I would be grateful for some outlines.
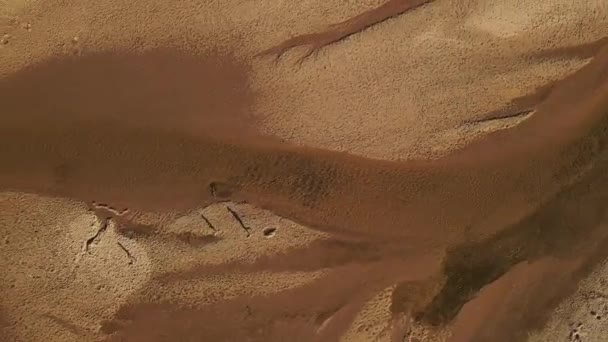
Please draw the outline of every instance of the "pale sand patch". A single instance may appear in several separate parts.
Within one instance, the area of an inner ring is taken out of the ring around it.
[[[576,292],[568,298],[564,300],[552,315],[549,321],[543,329],[532,333],[528,342],[565,341],[572,342],[576,341],[595,342],[605,342],[608,335],[608,324],[605,323],[608,318],[608,263],[604,262],[597,267],[591,275],[580,283]]]
[[[381,291],[368,301],[358,313],[348,329],[340,340],[346,342],[365,341],[385,341],[390,342],[392,337],[392,313],[390,309],[392,300],[391,296],[396,286],[391,286]]]
[[[231,262],[251,263],[262,256],[275,255],[325,237],[324,233],[319,233],[247,204],[219,203],[183,216],[148,214],[149,220],[168,224],[154,235],[142,240],[138,237],[130,238],[116,232],[116,224],[112,219],[105,230],[99,233],[100,221],[83,205],[65,200],[11,193],[2,193],[0,208],[3,214],[0,220],[1,254],[0,267],[7,276],[0,280],[1,301],[0,306],[9,325],[2,333],[21,340],[34,341],[48,341],[47,336],[55,336],[51,341],[78,341],[95,337],[103,320],[110,319],[117,309],[134,293],[142,294],[141,287],[149,283],[153,267],[155,274],[188,270],[199,265],[218,265]],[[206,304],[239,296],[267,295],[307,284],[323,275],[324,271],[302,272],[219,273],[186,280],[176,280],[158,288],[146,286],[154,292],[148,297],[186,304]],[[212,233],[220,240],[204,247],[169,238],[172,234],[189,233],[201,237]],[[237,212],[250,230],[249,237],[227,209],[227,205]],[[212,232],[200,216],[205,215],[217,230]],[[276,229],[272,236],[263,233],[269,227]]]
[[[148,287],[149,291],[142,291],[143,298],[153,298],[158,302],[169,302],[187,306],[212,304],[222,301],[226,301],[238,297],[245,297],[268,296],[283,291],[306,285],[318,279],[323,275],[325,271],[307,272],[271,272],[263,271],[252,273],[237,273],[207,274],[201,273],[197,279],[171,281],[160,286],[153,281]]]
[[[230,202],[224,202],[215,204],[180,217],[163,227],[157,237],[150,237],[149,248],[154,251],[150,256],[157,273],[186,271],[198,265],[219,265],[232,262],[251,263],[263,256],[277,255],[298,247],[304,247],[315,241],[328,238],[327,234],[310,229],[285,218],[277,216],[266,210],[260,209],[248,204],[238,204]],[[213,236],[219,240],[200,246],[173,239],[167,239],[165,233],[191,233],[200,237],[207,236]],[[233,209],[249,229],[249,236],[229,211],[227,207]],[[212,231],[200,215],[204,215],[213,225],[217,231]],[[269,228],[277,229],[272,237],[265,236],[264,231]]]
[[[11,21],[15,20],[15,14],[21,11],[28,6],[32,5],[37,1],[33,0],[0,0],[0,22],[2,25],[7,24]]]
[[[509,38],[519,35],[528,35],[534,30],[552,28],[562,25],[573,17],[586,13],[599,13],[606,10],[606,2],[599,0],[594,0],[582,2],[574,7],[572,1],[568,0],[536,1],[523,0],[513,1],[505,1],[491,0],[476,3],[472,10],[472,14],[465,24],[470,27],[479,29],[499,37]]]
[[[0,233],[4,239],[0,249],[0,268],[5,276],[0,279],[0,304],[9,321],[8,333],[23,341],[80,341],[96,334],[101,320],[111,317],[128,296],[139,289],[148,279],[151,270],[145,250],[136,242],[116,234],[113,223],[91,243],[85,252],[83,248],[86,241],[97,233],[99,225],[94,215],[80,204],[65,200],[3,192],[0,196]],[[135,259],[130,260],[118,243],[125,247]]]
[[[275,255],[295,247],[303,247],[324,235],[247,204],[220,203],[175,219],[159,232],[158,239],[152,238],[140,241],[117,234],[112,219],[106,229],[91,240],[99,231],[100,221],[82,205],[63,200],[27,195],[3,193],[0,208],[3,212],[1,230],[2,238],[0,267],[9,275],[2,283],[3,299],[0,303],[11,326],[6,332],[29,341],[43,341],[45,336],[57,336],[57,341],[76,341],[86,336],[96,336],[101,321],[108,319],[125,300],[150,280],[153,262],[155,274],[189,269],[199,264],[214,265],[235,261],[251,262],[265,255]],[[208,303],[244,295],[265,295],[301,286],[319,278],[324,271],[309,272],[290,272],[232,273],[209,275],[198,279],[174,281],[155,292],[149,297],[184,303]],[[190,233],[201,236],[213,233],[220,241],[203,247],[169,239],[166,234]],[[228,205],[239,214],[250,230],[249,237],[227,209]],[[218,231],[209,231],[201,215],[209,218]],[[273,236],[266,236],[263,231],[269,227],[277,229]],[[86,241],[90,242],[85,251]]]

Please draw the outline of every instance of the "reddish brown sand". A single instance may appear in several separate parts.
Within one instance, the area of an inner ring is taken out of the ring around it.
[[[366,160],[341,154],[284,146],[267,139],[259,139],[243,125],[249,95],[245,85],[246,70],[216,57],[192,59],[172,53],[156,52],[140,56],[106,55],[47,62],[3,80],[0,87],[5,110],[15,114],[3,116],[0,135],[12,144],[1,145],[1,181],[4,188],[106,202],[135,211],[147,209],[187,209],[213,200],[209,186],[213,181],[231,189],[225,195],[233,199],[244,199],[332,234],[353,236],[357,242],[312,246],[304,251],[293,251],[279,260],[261,260],[250,267],[302,270],[342,264],[353,264],[332,278],[269,298],[244,298],[198,309],[182,309],[165,304],[129,305],[119,312],[116,322],[108,323],[104,331],[119,339],[148,341],[158,339],[165,334],[222,340],[257,339],[278,340],[289,331],[297,331],[302,340],[311,340],[318,315],[344,307],[347,303],[392,284],[420,279],[436,272],[441,249],[448,247],[454,251],[445,262],[458,268],[462,252],[473,265],[480,259],[496,269],[471,286],[472,291],[508,271],[511,260],[504,261],[500,249],[485,253],[484,247],[468,247],[462,243],[485,246],[518,244],[524,251],[513,260],[522,260],[560,252],[560,234],[579,236],[574,232],[554,231],[545,236],[536,220],[563,220],[568,218],[563,210],[591,196],[586,210],[603,214],[603,169],[606,77],[608,49],[582,70],[555,86],[531,119],[513,129],[493,134],[437,162],[392,163]],[[449,321],[464,299],[441,298],[441,292],[425,313],[434,324]],[[240,265],[226,265],[217,270],[201,268],[177,277],[197,277]],[[572,213],[573,223],[582,224],[581,219],[589,220],[591,232],[595,226],[593,216]],[[212,109],[199,124],[192,114],[196,107]],[[203,97],[196,89],[206,90],[213,81],[215,96]],[[591,170],[569,190],[568,185],[590,166]],[[338,324],[326,333],[337,334],[345,327]],[[567,243],[573,250],[580,239],[569,238]],[[195,320],[207,322],[205,328],[191,323]],[[532,240],[529,230],[540,229]],[[256,314],[248,314],[245,307],[249,305]],[[596,182],[590,192],[580,192]],[[161,116],[171,108],[172,117]],[[444,313],[444,306],[457,305]],[[498,327],[494,333],[506,336]]]
[[[532,117],[514,128],[493,133],[437,161],[388,162],[286,144],[258,133],[248,113],[254,95],[248,87],[248,64],[225,54],[195,56],[174,50],[158,50],[135,54],[120,51],[49,60],[0,79],[0,101],[5,115],[0,116],[0,189],[76,199],[94,206],[100,203],[130,210],[119,218],[110,210],[96,208],[96,214],[117,220],[124,234],[155,234],[154,227],[139,226],[133,221],[139,211],[184,212],[222,200],[245,201],[326,233],[331,238],[272,257],[262,257],[253,262],[193,266],[189,271],[159,274],[137,291],[112,319],[102,323],[101,333],[107,341],[285,341],[334,341],[345,332],[364,302],[380,291],[397,283],[397,289],[424,287],[432,291],[395,291],[391,302],[395,314],[412,309],[420,323],[441,327],[455,320],[457,341],[512,341],[524,338],[526,330],[543,322],[545,315],[594,262],[605,257],[608,232],[602,227],[608,196],[607,144],[608,110],[608,46],[594,50],[594,60],[580,71],[514,104],[534,108]],[[159,302],[151,295],[174,282],[236,271],[250,273],[263,270],[308,271],[339,266],[335,273],[305,285],[268,295],[240,296],[210,304],[185,306],[171,302]],[[538,284],[538,278],[522,283],[525,289],[493,313],[488,308],[509,281],[525,273],[528,262],[537,274],[565,272],[549,292]],[[470,317],[471,306],[481,306],[493,323],[485,325]],[[535,299],[522,309],[522,294]],[[216,240],[196,241],[186,239],[189,243],[214,244]],[[401,13],[408,8],[390,1]],[[460,309],[478,293],[479,297]]]

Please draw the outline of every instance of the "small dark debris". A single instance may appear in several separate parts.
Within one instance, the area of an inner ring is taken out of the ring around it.
[[[596,312],[592,310],[590,313],[592,315],[596,315]]]
[[[156,229],[153,225],[138,224],[130,222],[123,221],[118,224],[117,228],[117,232],[121,235],[127,237],[127,238],[144,237],[150,236],[156,233]]]
[[[206,222],[207,226],[215,233],[217,232],[217,230],[213,224],[210,221],[204,214],[201,214],[202,219]]]
[[[101,219],[100,227],[94,235],[90,238],[86,240],[85,247],[85,251],[88,251],[89,246],[97,240],[100,236],[106,230],[108,225],[111,218],[107,218]]]
[[[232,208],[228,207],[226,207],[227,209],[237,221],[240,225],[245,231],[248,238],[251,234],[250,233],[250,228],[244,224],[244,223],[239,215]]]
[[[125,252],[129,260],[128,264],[132,264],[134,263],[136,259],[135,258],[130,252],[122,243],[118,242],[117,241],[118,246]]]
[[[269,238],[274,236],[277,230],[278,229],[274,228],[270,227],[272,228],[267,228],[263,230],[263,234],[264,236]]]
[[[580,341],[580,337],[579,333],[575,328],[574,330],[570,332],[569,337],[570,341]]]

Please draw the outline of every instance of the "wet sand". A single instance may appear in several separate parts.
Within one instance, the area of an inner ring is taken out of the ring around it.
[[[246,127],[247,89],[242,89],[246,75],[228,67],[229,74],[222,78],[222,65],[213,65],[213,59],[227,61],[226,57],[215,57],[197,74],[197,65],[188,68],[183,56],[150,55],[136,57],[96,56],[43,64],[2,80],[4,110],[18,114],[3,117],[1,135],[14,143],[2,145],[2,181],[6,189],[72,197],[87,202],[95,201],[133,210],[185,210],[215,201],[211,187],[218,184],[230,190],[221,199],[245,200],[324,231],[341,231],[371,238],[416,238],[443,246],[448,241],[461,241],[465,226],[472,235],[491,234],[484,225],[506,224],[502,219],[516,220],[558,190],[594,158],[579,151],[600,138],[585,134],[601,118],[603,101],[601,95],[605,68],[599,59],[557,87],[531,119],[513,129],[496,132],[441,160],[398,163],[375,161],[344,154],[280,144]],[[226,87],[215,87],[208,98],[202,97],[196,89],[205,92],[203,85],[216,78],[226,82]],[[194,115],[200,107],[207,108],[214,114]],[[589,93],[591,100],[580,100],[578,92]],[[181,73],[171,67],[174,63],[183,68]],[[169,108],[178,110],[169,116],[164,115]],[[586,113],[574,118],[571,111]],[[510,207],[506,216],[499,208]],[[206,70],[217,72],[217,76],[206,74]],[[163,70],[170,70],[173,82]],[[491,195],[480,189],[493,189]],[[443,242],[433,241],[439,234]],[[150,101],[161,97],[160,103]]]
[[[467,341],[485,341],[489,335],[496,341],[522,340],[528,328],[538,327],[557,303],[595,263],[604,258],[608,232],[604,229],[607,190],[606,136],[608,99],[608,46],[593,49],[593,60],[579,71],[514,102],[514,106],[534,107],[531,117],[513,128],[494,132],[438,160],[383,161],[333,151],[292,145],[260,132],[250,109],[256,95],[250,85],[249,63],[224,52],[201,54],[162,48],[139,53],[116,51],[46,60],[0,79],[0,101],[4,114],[0,118],[0,160],[0,189],[74,200],[90,205],[106,231],[108,222],[115,223],[118,234],[142,240],[171,236],[162,220],[140,223],[146,212],[183,216],[199,208],[226,203],[247,203],[325,234],[326,239],[247,262],[235,261],[213,265],[202,263],[171,272],[157,272],[129,297],[112,319],[102,322],[99,333],[108,341],[208,340],[212,341],[275,340],[338,340],[367,300],[388,287],[407,288],[422,286],[435,292],[395,291],[392,298],[392,315],[410,314],[418,323],[437,328],[468,321],[463,306],[478,294],[477,301],[492,300],[491,290],[518,273],[526,262],[550,274],[557,264],[567,275],[549,292],[531,282],[524,293],[535,298],[523,314],[519,295],[490,316],[495,323],[476,329],[477,321],[464,328]],[[308,272],[332,268],[335,272],[300,286],[268,295],[255,293],[186,306],[153,297],[174,283],[225,274],[255,274],[259,272]],[[221,237],[199,239],[183,233],[179,241],[203,249],[223,241]],[[171,258],[171,254],[148,245],[147,253]],[[249,237],[249,229],[233,208],[230,212]],[[590,51],[586,44],[571,51]],[[495,112],[485,117],[495,120]]]
[[[337,236],[349,236],[361,242],[346,245],[343,255],[316,266],[315,256],[339,253],[334,245],[305,251],[313,257],[302,259],[297,251],[284,257],[276,267],[293,270],[353,263],[353,269],[340,276],[366,279],[366,285],[348,282],[339,291],[335,281],[317,282],[301,294],[285,294],[285,299],[263,299],[250,305],[266,307],[256,320],[287,314],[277,309],[301,312],[292,298],[300,298],[311,312],[299,313],[307,317],[327,308],[327,298],[344,301],[395,283],[423,279],[410,269],[416,266],[429,270],[421,252],[440,259],[439,249],[450,248],[444,269],[448,282],[423,313],[433,325],[449,322],[470,295],[463,297],[463,286],[474,292],[509,270],[516,262],[558,253],[566,240],[571,253],[577,244],[586,242],[580,238],[586,220],[591,233],[604,212],[602,162],[604,147],[606,58],[604,50],[590,65],[557,85],[530,120],[510,130],[494,133],[440,161],[391,163],[367,160],[342,154],[285,146],[268,139],[257,139],[252,131],[240,132],[237,125],[228,127],[239,135],[224,134],[211,116],[210,126],[190,124],[187,109],[183,119],[170,118],[184,127],[174,127],[154,111],[158,108],[198,108],[202,105],[217,108],[213,100],[231,98],[234,109],[209,111],[222,115],[218,120],[246,122],[239,117],[246,104],[233,93],[222,94],[220,88],[214,98],[201,99],[197,92],[180,92],[177,101],[169,97],[177,93],[164,76],[143,69],[140,80],[130,74],[131,67],[151,65],[158,71],[173,65],[163,61],[180,61],[184,58],[144,59],[136,64],[107,63],[102,57],[70,61],[72,77],[61,69],[62,61],[41,65],[1,82],[4,108],[19,114],[2,117],[2,136],[13,143],[2,147],[2,185],[7,189],[70,197],[87,202],[103,202],[133,210],[186,210],[218,200],[213,198],[210,184],[221,184],[231,190],[220,199],[243,200]],[[135,321],[116,336],[139,336],[138,322],[160,326],[159,313],[177,309],[146,307],[129,309],[121,318]],[[184,333],[231,341],[248,334],[250,327],[243,322],[241,330],[220,328],[212,334],[207,329]],[[224,302],[219,307],[207,308],[219,319],[218,311],[229,317],[237,314]],[[561,231],[555,226],[544,234],[549,219],[554,225],[566,218],[573,222]],[[53,75],[62,75],[65,85],[43,83]],[[279,338],[283,333],[275,330],[260,332],[265,339]],[[203,315],[198,318],[210,322],[210,314],[183,312],[184,317]],[[168,95],[154,93],[162,80]],[[232,85],[225,87],[238,94],[247,92]],[[87,88],[87,83],[106,90],[94,92]],[[203,267],[193,275],[212,274]],[[333,295],[319,296],[318,286]],[[285,330],[304,323],[288,322]],[[569,183],[586,173],[570,190]],[[323,306],[316,308],[310,304],[320,299]],[[237,85],[244,79],[234,71]],[[177,77],[192,90],[197,87]],[[153,331],[141,340],[153,340]],[[406,273],[389,266],[396,263]],[[580,209],[568,216],[570,207]],[[157,97],[169,102],[152,102]],[[266,326],[254,320],[253,326]],[[476,266],[485,270],[479,275]]]

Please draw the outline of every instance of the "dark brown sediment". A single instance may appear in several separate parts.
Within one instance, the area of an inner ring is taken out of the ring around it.
[[[153,341],[168,333],[175,338],[206,338],[210,340],[237,340],[246,336],[254,340],[279,340],[289,333],[310,341],[326,316],[347,306],[391,284],[430,280],[435,285],[445,247],[449,249],[443,268],[445,283],[420,317],[434,325],[449,322],[471,295],[509,271],[515,264],[549,255],[568,260],[572,253],[606,240],[603,229],[598,229],[606,208],[606,137],[608,98],[608,50],[604,49],[588,66],[551,87],[531,118],[514,128],[492,134],[443,159],[434,161],[384,162],[332,152],[284,145],[256,133],[246,115],[252,98],[247,86],[247,68],[226,56],[190,56],[164,51],[133,56],[113,53],[51,61],[20,72],[0,81],[0,101],[5,115],[0,116],[0,188],[74,198],[86,202],[96,201],[131,210],[186,210],[227,198],[244,200],[333,235],[337,245],[312,245],[310,250],[292,250],[274,260],[262,258],[252,265],[228,265],[224,268],[193,268],[190,273],[156,277],[133,301],[148,304],[125,306],[112,324],[106,324],[106,332],[116,332],[108,338]],[[303,287],[268,296],[245,297],[189,309],[163,303],[150,303],[156,282],[233,270],[252,273],[261,270],[312,270],[334,267],[338,272]],[[551,296],[557,298],[572,283],[564,282]],[[329,330],[335,335],[346,328],[341,323]],[[193,242],[191,236],[172,236],[179,240]]]
[[[10,334],[8,330],[9,326],[9,325],[6,315],[5,317],[5,312],[2,310],[5,309],[0,307],[0,339],[6,339],[13,338],[13,336],[10,336]]]
[[[4,313],[0,307],[0,336],[1,336],[3,328],[7,325],[6,319],[4,315]]]
[[[0,152],[4,161],[0,166],[0,181],[4,188],[74,197],[84,201],[99,201],[133,209],[187,209],[213,201],[208,185],[218,181],[234,186],[233,199],[244,199],[325,231],[337,231],[381,239],[393,236],[418,238],[431,244],[443,245],[447,241],[462,240],[465,226],[473,237],[491,233],[486,226],[499,226],[530,210],[572,177],[570,173],[558,174],[555,169],[567,169],[579,152],[560,153],[562,146],[574,142],[597,118],[597,113],[574,119],[567,114],[581,105],[576,98],[556,108],[550,98],[534,117],[516,128],[496,133],[440,161],[397,163],[374,161],[339,153],[281,145],[257,135],[243,124],[248,99],[246,89],[239,89],[246,81],[246,74],[230,70],[233,76],[225,78],[226,86],[212,88],[217,94],[203,99],[193,90],[177,95],[182,84],[190,84],[190,88],[209,92],[209,85],[197,85],[219,78],[219,73],[206,78],[203,70],[198,78],[183,76],[159,90],[157,74],[145,70],[132,76],[129,65],[155,56],[119,57],[109,55],[54,62],[25,71],[1,82],[3,110],[19,115],[3,115],[0,134],[11,144],[2,144]],[[591,65],[563,84],[574,83],[591,91],[596,84],[577,80],[587,73],[598,74],[597,65]],[[160,63],[159,70],[169,70],[174,62],[185,68],[184,57],[166,57]],[[150,86],[141,89],[133,82],[142,82]],[[195,108],[211,110],[200,115]],[[500,211],[509,206],[509,216]],[[158,62],[148,61],[149,69]],[[490,195],[481,189],[494,189]],[[63,77],[65,84],[54,82]],[[102,76],[106,83],[96,82]],[[107,69],[117,64],[118,70]]]

